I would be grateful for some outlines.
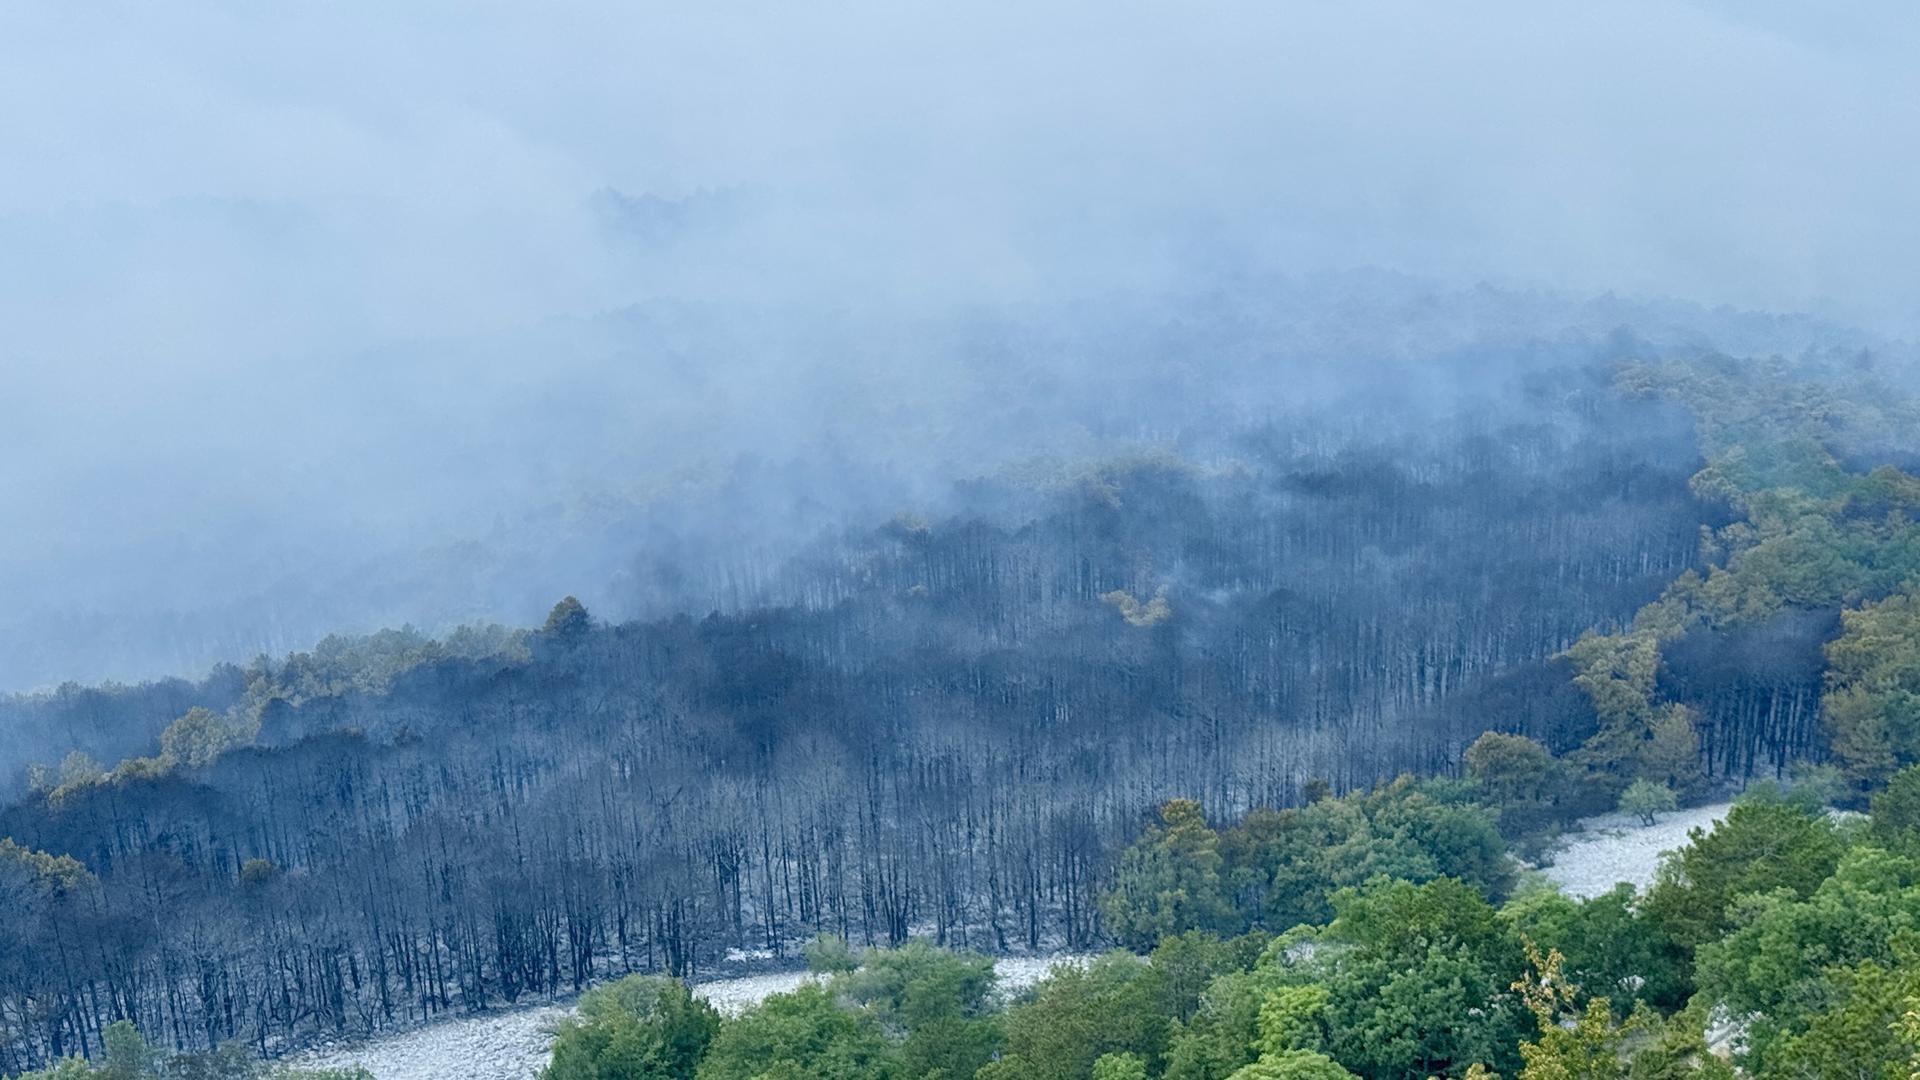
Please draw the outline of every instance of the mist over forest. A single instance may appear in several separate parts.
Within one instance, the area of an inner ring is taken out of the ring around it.
[[[0,1077],[71,1080],[369,1080],[266,1063],[305,1049],[581,996],[542,1080],[1563,1080],[1896,1077],[1920,1060],[1920,379],[1917,19],[1890,2],[1817,13],[1787,3],[1028,5],[661,8],[572,1],[535,8],[441,4],[0,9],[0,471]],[[1717,822],[1610,894],[1568,896],[1540,873],[1583,831],[1648,827],[1683,807]],[[700,979],[808,967],[811,982],[724,1018],[690,994]],[[999,996],[989,955],[1077,963]]]
[[[0,179],[0,317],[6,323],[0,488],[18,508],[0,551],[0,688],[155,677],[307,647],[330,632],[533,620],[568,592],[616,618],[717,605],[711,587],[663,584],[660,563],[777,562],[824,531],[952,508],[953,486],[1043,456],[1069,465],[1147,444],[1187,446],[1213,432],[1222,399],[1250,422],[1276,411],[1374,410],[1374,364],[1421,362],[1444,400],[1475,392],[1486,368],[1541,340],[1604,357],[1616,329],[1752,356],[1910,335],[1914,198],[1894,139],[1915,91],[1905,26],[1768,5],[1629,5],[1606,14],[1498,3],[1470,16],[1393,3],[1356,12],[1235,5],[1210,13],[1047,4],[936,16],[868,5],[828,20],[776,8],[654,14],[583,2],[539,13],[341,5],[283,16],[213,3],[176,16],[18,6],[0,17],[10,52],[0,130],[21,166]]]
[[[1107,460],[1163,452],[1216,468],[1235,461],[1238,431],[1271,423],[1312,425],[1317,437],[1385,453],[1470,427],[1489,433],[1542,421],[1526,380],[1550,369],[1731,342],[1743,352],[1858,348],[1873,338],[1808,319],[1779,319],[1666,305],[1442,288],[1418,279],[1355,273],[1304,280],[1257,276],[1187,293],[908,314],[658,301],[479,340],[408,346],[277,381],[271,438],[181,474],[165,455],[113,467],[126,491],[91,507],[90,528],[43,555],[17,597],[5,661],[15,687],[181,674],[307,647],[328,634],[411,625],[436,633],[473,622],[536,623],[559,595],[576,594],[606,618],[654,617],[782,603],[771,583],[785,563],[836,531],[870,529],[899,514],[994,513],[966,492],[984,482],[1043,491]],[[303,408],[305,401],[344,402],[345,415]],[[74,569],[47,575],[47,559]]]

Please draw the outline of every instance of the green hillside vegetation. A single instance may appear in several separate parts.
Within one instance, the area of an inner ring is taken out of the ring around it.
[[[987,959],[919,944],[859,951],[828,941],[814,951],[827,960],[812,984],[725,1019],[696,1003],[673,981],[640,976],[587,995],[580,1019],[563,1027],[545,1080],[766,1080],[820,1076],[843,1080],[1271,1080],[1422,1080],[1427,1077],[1583,1080],[1906,1079],[1920,1059],[1920,855],[1904,805],[1846,825],[1790,793],[1761,787],[1666,864],[1655,887],[1643,898],[1628,888],[1577,901],[1530,882],[1502,901],[1505,883],[1420,871],[1422,882],[1392,876],[1411,857],[1399,839],[1376,831],[1294,880],[1297,890],[1316,893],[1327,914],[1273,932],[1259,912],[1225,897],[1241,867],[1189,802],[1169,804],[1106,899],[1118,908],[1151,907],[1161,935],[1145,952],[1115,951],[1084,965],[1066,965],[1008,1002],[998,997]],[[1411,834],[1436,806],[1411,782],[1317,805],[1320,817],[1379,817],[1382,802],[1401,805]],[[1920,767],[1899,774],[1902,791],[1920,790]],[[1381,869],[1357,885],[1341,884],[1370,863]]]

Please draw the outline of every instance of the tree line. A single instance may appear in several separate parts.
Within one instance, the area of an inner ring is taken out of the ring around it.
[[[559,1029],[544,1080],[1193,1080],[1496,1080],[1797,1080],[1808,1077],[1901,1080],[1920,1062],[1920,767],[1907,766],[1871,799],[1871,814],[1836,820],[1809,786],[1755,785],[1714,825],[1668,858],[1645,895],[1628,886],[1573,899],[1504,865],[1489,879],[1481,855],[1446,838],[1455,832],[1483,837],[1496,826],[1496,796],[1476,782],[1402,782],[1281,812],[1302,819],[1372,821],[1367,833],[1313,849],[1313,861],[1273,863],[1303,905],[1252,904],[1238,923],[1193,898],[1253,865],[1189,803],[1174,801],[1123,858],[1102,898],[1137,948],[1064,965],[1019,994],[999,992],[990,958],[923,940],[863,948],[824,934],[802,949],[813,981],[725,1017],[669,976],[633,975],[588,991]],[[151,1047],[124,1021],[108,1027],[97,1065],[70,1058],[22,1080],[257,1077],[262,1067],[242,1046],[172,1056]]]
[[[1895,602],[1908,496],[1902,473],[1857,471],[1844,439],[1758,425],[1731,442],[1714,410],[1819,383],[1708,363],[1661,372],[1566,369],[1538,375],[1536,416],[1494,426],[1472,419],[1380,445],[1328,426],[1247,429],[1227,463],[1152,457],[1093,468],[1040,489],[980,487],[976,513],[831,538],[776,572],[777,607],[606,626],[568,600],[536,631],[471,630],[440,641],[407,631],[347,639],[175,688],[171,715],[115,763],[73,753],[32,773],[32,792],[0,813],[0,834],[65,870],[14,872],[0,945],[0,1072],[96,1052],[115,1021],[186,1051],[242,1040],[262,1054],[323,1032],[372,1031],[646,971],[693,977],[731,947],[785,954],[822,931],[869,948],[912,940],[997,952],[1156,941],[1188,918],[1128,899],[1135,862],[1181,866],[1186,845],[1214,853],[1213,886],[1187,893],[1206,933],[1273,932],[1333,914],[1329,892],[1366,886],[1372,870],[1303,870],[1329,849],[1368,853],[1376,869],[1422,887],[1455,879],[1491,902],[1505,897],[1503,843],[1528,843],[1642,781],[1689,795],[1831,755],[1861,799],[1887,770],[1845,757],[1818,702],[1857,685],[1863,724],[1900,725],[1902,664],[1871,643],[1857,659],[1825,627],[1877,641],[1902,613]],[[1132,847],[1151,809],[1182,797],[1193,813],[1152,826],[1175,853]],[[1808,492],[1803,466],[1774,448],[1812,438],[1832,487]],[[10,703],[20,713],[55,718],[87,695],[68,693]],[[1456,773],[1469,747],[1466,789],[1392,777]],[[1210,841],[1197,807],[1236,823]],[[1777,521],[1768,509],[1795,490],[1805,501]],[[1537,753],[1568,782],[1540,787]],[[93,699],[124,704],[152,691],[129,687]],[[1798,666],[1762,662],[1768,648],[1802,658]],[[1809,566],[1835,574],[1796,592]],[[1726,381],[1693,393],[1686,377]]]

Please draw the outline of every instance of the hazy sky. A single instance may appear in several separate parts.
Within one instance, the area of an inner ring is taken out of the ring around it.
[[[583,402],[604,434],[610,400],[591,369],[518,348],[555,326],[645,300],[914,312],[1173,288],[1226,264],[1292,271],[1380,265],[1463,285],[1482,280],[1826,313],[1904,336],[1919,330],[1920,14],[1909,4],[1674,3],[722,4],[229,3],[80,5],[26,0],[0,7],[0,493],[11,519],[0,544],[0,654],[20,652],[42,607],[63,604],[107,625],[129,610],[246,603],[249,575],[296,572],[310,557],[350,562],[458,537],[541,488],[592,490],[599,477],[546,474],[508,430],[528,417],[562,431]],[[676,415],[671,381],[622,384],[637,425]],[[626,484],[659,460],[603,435],[564,462],[625,453]],[[496,508],[475,473],[499,444],[516,447]],[[60,660],[0,664],[0,685],[61,677]],[[113,663],[75,662],[73,675],[111,673]],[[745,366],[763,374],[778,340]]]
[[[592,253],[587,197],[600,187],[672,197],[710,188],[764,190],[786,214],[762,255],[785,261],[784,242],[837,239],[825,270],[870,284],[1015,291],[1048,274],[1104,272],[1074,258],[1090,233],[1136,259],[1190,231],[1212,229],[1287,264],[1374,264],[1468,278],[1495,276],[1776,307],[1829,303],[1895,316],[1915,292],[1920,189],[1911,173],[1920,128],[1920,14],[1901,2],[1791,16],[1792,4],[1492,4],[538,4],[9,4],[0,15],[0,130],[11,165],[0,173],[9,292],[31,298],[40,323],[84,321],[97,342],[134,328],[178,346],[304,329],[375,334],[445,330],[628,301],[635,285]]]

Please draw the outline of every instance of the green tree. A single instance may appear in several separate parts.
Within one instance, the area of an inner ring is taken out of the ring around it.
[[[19,845],[10,838],[0,837],[0,870],[10,870],[32,889],[55,894],[70,893],[96,883],[96,879],[79,860],[67,855],[58,856]]]
[[[75,750],[64,756],[58,771],[58,784],[50,793],[50,797],[57,800],[84,788],[101,783],[106,777],[106,772],[98,762],[83,751]]]
[[[178,1054],[166,1061],[163,1071],[165,1080],[255,1080],[266,1072],[250,1047],[238,1042],[231,1042],[209,1051]],[[367,1075],[361,1070],[353,1070],[361,1076]]]
[[[1804,899],[1785,889],[1753,895],[1736,904],[1734,931],[1698,950],[1697,976],[1701,997],[1744,1018],[1750,1066],[1771,1067],[1781,1059],[1779,1047],[1798,1038],[1808,1046],[1877,1045],[1846,1033],[1867,1015],[1896,1016],[1902,1009],[1889,973],[1920,969],[1915,963],[1915,928],[1920,927],[1920,861],[1863,846],[1849,851],[1833,875]]]
[[[1148,1073],[1145,1060],[1137,1054],[1122,1052],[1103,1055],[1093,1063],[1092,1080],[1147,1080]]]
[[[19,1074],[14,1080],[92,1080],[96,1073],[85,1059],[68,1056],[44,1068]]]
[[[1329,993],[1322,985],[1284,985],[1269,992],[1258,1011],[1257,1057],[1230,1072],[1220,1071],[1208,1075],[1236,1080],[1352,1080],[1354,1075],[1322,1051],[1328,1041],[1325,1020]]]
[[[1654,826],[1659,814],[1672,812],[1678,809],[1678,798],[1672,788],[1662,783],[1657,783],[1643,778],[1636,780],[1622,792],[1618,805],[1620,812],[1640,819],[1644,826]]]
[[[1811,894],[1836,868],[1846,844],[1824,814],[1792,801],[1752,798],[1738,801],[1713,831],[1692,830],[1690,844],[1664,862],[1646,901],[1646,910],[1674,943],[1687,953],[1722,936],[1731,926],[1729,916],[1734,901],[1742,895],[1784,889],[1801,898]]]
[[[775,994],[720,1027],[695,1075],[700,1080],[892,1080],[903,1076],[877,1022],[868,1014],[843,1007],[828,988],[805,984],[792,992]]]
[[[1270,1055],[1264,1055],[1256,1061],[1235,1071],[1227,1080],[1359,1080],[1354,1074],[1332,1058],[1319,1052],[1294,1050]]]
[[[1602,635],[1588,632],[1561,656],[1573,665],[1573,682],[1588,695],[1599,718],[1599,728],[1575,754],[1575,759],[1600,775],[1615,777],[1613,791],[1623,786],[1639,771],[1643,746],[1651,737],[1660,713],[1655,696],[1662,640],[1682,633],[1683,625],[1641,626],[1637,617],[1635,630],[1625,634]]]
[[[1377,1079],[1461,1074],[1476,1062],[1510,1072],[1526,1016],[1510,987],[1524,972],[1525,958],[1517,937],[1477,891],[1454,879],[1444,878],[1418,885],[1402,881],[1379,881],[1363,890],[1345,890],[1335,896],[1336,917],[1315,948],[1294,965],[1297,978],[1321,983],[1327,990],[1327,1053],[1352,1071]]]
[[[1286,984],[1287,973],[1265,956],[1258,965],[1217,975],[1202,994],[1197,1008],[1185,1022],[1174,1027],[1167,1056],[1165,1075],[1168,1080],[1220,1080],[1239,1067],[1254,1062],[1259,1036],[1260,1010],[1270,992]]]
[[[1562,973],[1563,958],[1553,950],[1543,955],[1530,941],[1525,947],[1533,972],[1513,985],[1537,1023],[1537,1036],[1520,1044],[1520,1055],[1525,1064],[1519,1075],[1520,1080],[1626,1080],[1626,1062],[1622,1051],[1628,1033],[1616,1024],[1607,998],[1591,997],[1583,1009],[1576,1004],[1580,994]]]
[[[227,750],[244,742],[242,731],[217,713],[197,705],[170,724],[162,733],[160,740],[162,761],[189,768],[198,768],[210,764]]]
[[[1720,1053],[1709,1047],[1706,1034],[1708,1011],[1703,1005],[1695,1004],[1664,1018],[1644,1008],[1636,1011],[1630,1023],[1635,1030],[1627,1072],[1629,1080],[1736,1080],[1732,1066]]]
[[[1920,970],[1896,971],[1871,962],[1830,971],[1827,1007],[1804,1018],[1777,1041],[1753,1048],[1745,1057],[1747,1066],[1755,1076],[1825,1080],[1909,1080],[1920,1045],[1904,1022],[1920,989]]]
[[[554,605],[540,632],[547,638],[565,643],[574,643],[584,638],[591,629],[592,621],[588,611],[578,599],[569,595]]]
[[[1608,892],[1578,901],[1552,890],[1540,890],[1515,899],[1502,909],[1501,917],[1541,948],[1562,954],[1567,979],[1591,995],[1607,997],[1615,1002],[1642,1001],[1666,1011],[1681,1007],[1691,993],[1685,958],[1656,921],[1643,913],[1634,887],[1624,882]]]
[[[1221,850],[1228,858],[1231,889],[1268,928],[1278,931],[1302,923],[1321,923],[1331,917],[1331,893],[1383,876],[1421,882],[1444,876],[1460,878],[1491,897],[1502,897],[1513,881],[1512,861],[1494,820],[1468,783],[1415,780],[1404,776],[1378,788],[1283,811],[1255,811],[1221,837]]]
[[[1843,633],[1826,647],[1829,666],[1822,717],[1835,755],[1850,779],[1863,788],[1884,783],[1899,767],[1920,761],[1920,598],[1902,593],[1842,614]]]
[[[1174,1022],[1161,1009],[1165,991],[1160,977],[1149,962],[1122,951],[1103,956],[1084,968],[1059,966],[1035,987],[1031,999],[1008,1010],[1002,1021],[1005,1033],[1002,1057],[979,1071],[979,1080],[1086,1080],[1097,1060],[1108,1054],[1133,1054],[1147,1062],[1150,1072],[1159,1069]]]
[[[897,1059],[906,1076],[971,1077],[996,1052],[1000,1031],[989,999],[995,980],[993,961],[981,955],[951,952],[917,941],[896,949],[869,950],[858,970],[838,977],[832,989],[871,1014],[897,1048]]]
[[[1873,796],[1871,803],[1871,832],[1876,841],[1890,848],[1920,855],[1920,765],[1907,767],[1894,774],[1884,789]]]
[[[1540,1023],[1538,1037],[1521,1043],[1522,1068],[1518,1080],[1735,1080],[1732,1067],[1706,1044],[1702,1011],[1690,1008],[1667,1018],[1643,1005],[1624,1022],[1618,1021],[1605,998],[1588,998],[1584,1007],[1577,1006],[1578,988],[1566,982],[1556,986],[1546,974],[1517,988],[1526,996]]]
[[[1704,784],[1704,776],[1699,763],[1700,750],[1694,712],[1686,706],[1673,704],[1658,712],[1639,750],[1635,771],[1637,778],[1685,792],[1697,793]]]
[[[1789,790],[1808,805],[1821,809],[1833,806],[1845,805],[1853,799],[1854,791],[1843,770],[1831,762],[1815,762],[1803,760],[1790,765],[1791,785]]]
[[[647,976],[632,976],[582,994],[576,1017],[561,1023],[556,1036],[551,1061],[543,1073],[543,1080],[690,1080],[720,1028],[720,1016],[705,1002],[694,998],[683,982]]]
[[[270,860],[263,858],[248,858],[241,866],[239,877],[242,884],[256,887],[270,883],[280,875],[280,868]]]
[[[160,1050],[150,1045],[131,1021],[121,1020],[110,1025],[100,1034],[104,1049],[103,1060],[97,1074],[104,1080],[141,1080],[159,1075],[166,1056]]]
[[[1150,827],[1121,856],[1101,905],[1109,930],[1123,943],[1135,949],[1147,949],[1163,937],[1192,929],[1220,932],[1234,930],[1238,919],[1224,892],[1219,836],[1208,824],[1198,802],[1176,798],[1160,808],[1161,823]]]
[[[358,1067],[338,1069],[305,1069],[288,1066],[264,1067],[248,1047],[238,1043],[229,1043],[213,1050],[170,1055],[151,1045],[130,1021],[120,1020],[102,1030],[100,1061],[91,1063],[81,1058],[65,1058],[44,1069],[23,1073],[14,1080],[375,1080],[370,1073]]]
[[[26,768],[26,781],[28,790],[33,794],[43,796],[49,794],[57,787],[58,779],[54,770],[42,762],[30,762]]]
[[[1204,996],[1222,974],[1249,969],[1258,961],[1269,939],[1264,933],[1256,932],[1236,938],[1224,940],[1197,930],[1162,938],[1149,956],[1161,993],[1160,1012],[1184,1024],[1200,1007]]]
[[[1517,840],[1550,830],[1558,821],[1558,794],[1563,786],[1562,767],[1543,744],[1525,736],[1488,731],[1480,735],[1464,754],[1462,761],[1466,774],[1479,785],[1482,799],[1495,812],[1501,832],[1510,840]]]
[[[1099,599],[1117,609],[1129,625],[1141,628],[1152,627],[1171,617],[1172,611],[1166,595],[1166,589],[1162,585],[1149,600],[1143,602],[1125,590],[1115,590],[1102,594]]]
[[[823,932],[807,942],[802,950],[809,972],[822,975],[835,975],[853,971],[861,965],[854,951],[843,937]]]
[[[1260,1007],[1258,1017],[1259,1036],[1256,1045],[1263,1056],[1274,1056],[1293,1051],[1322,1051],[1329,1041],[1325,1023],[1330,993],[1325,986],[1314,984],[1281,987],[1270,992]]]

